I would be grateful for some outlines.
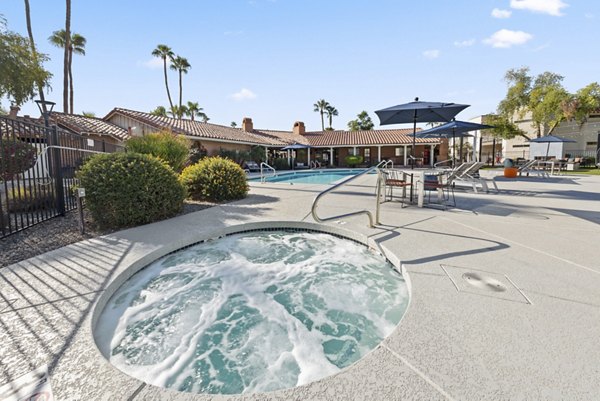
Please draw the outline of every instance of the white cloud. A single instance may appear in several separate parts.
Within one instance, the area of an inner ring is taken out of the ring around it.
[[[160,58],[153,58],[146,61],[140,62],[138,62],[138,65],[151,69],[162,69],[163,67],[163,60]],[[169,60],[167,60],[167,61],[167,66],[171,65]]]
[[[469,47],[475,44],[475,39],[468,39],[470,40],[456,41],[454,42],[454,46],[459,47]]]
[[[245,88],[243,88],[238,92],[231,95],[229,96],[236,101],[240,101],[249,100],[255,99],[258,96],[250,90]]]
[[[521,31],[513,31],[505,29],[501,29],[493,34],[492,36],[484,40],[482,42],[496,48],[509,48],[516,45],[521,45],[527,42],[533,38],[531,34]]]
[[[494,8],[492,11],[491,15],[495,18],[501,19],[510,18],[512,11],[508,10],[498,9],[499,8]]]
[[[591,13],[585,13],[584,16],[586,19],[594,19],[595,17],[595,15]]]
[[[440,51],[436,49],[431,49],[433,50],[427,50],[422,53],[425,58],[432,59],[438,58],[440,55]]]
[[[562,16],[562,9],[569,6],[561,0],[511,0],[510,7],[514,9],[527,10],[538,13],[542,13],[551,15],[556,16]]]
[[[546,43],[533,49],[534,52],[538,52],[550,47],[550,43]]]

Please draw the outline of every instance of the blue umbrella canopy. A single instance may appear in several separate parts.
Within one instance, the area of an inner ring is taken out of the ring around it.
[[[570,143],[577,142],[574,140],[560,137],[552,135],[546,135],[548,136],[544,136],[530,140],[530,142],[547,143],[568,142],[572,142]]]
[[[311,148],[311,146],[297,143],[294,143],[294,144],[283,147],[282,150],[295,150],[302,149]]]
[[[417,138],[442,138],[472,136],[467,132],[477,130],[493,128],[492,126],[484,124],[453,120],[453,121],[415,134]]]
[[[433,102],[419,101],[417,97],[415,101],[375,111],[380,120],[380,125],[407,123],[440,122],[449,122],[460,112],[470,106],[462,104],[437,102]]]
[[[541,143],[548,143],[546,151],[546,160],[548,157],[549,151],[551,142],[552,143],[560,143],[569,142],[573,143],[577,141],[574,140],[560,137],[552,135],[546,135],[548,136],[544,136],[530,140],[530,142]]]
[[[418,138],[453,138],[453,144],[456,138],[471,137],[472,135],[468,134],[468,132],[482,129],[494,128],[490,125],[454,120],[445,124],[414,134]],[[461,141],[460,156],[459,156],[462,160],[462,143]],[[454,157],[452,160],[452,166],[454,166]]]
[[[413,156],[415,151],[416,139],[414,135],[416,134],[416,124],[424,122],[449,122],[460,112],[470,106],[462,104],[437,102],[431,102],[419,101],[418,96],[415,101],[375,111],[380,120],[380,125],[384,125],[406,123],[413,123],[413,141],[412,150]],[[414,168],[414,162],[410,167]]]

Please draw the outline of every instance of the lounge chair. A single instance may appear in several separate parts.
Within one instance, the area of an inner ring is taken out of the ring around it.
[[[245,161],[244,164],[244,169],[250,172],[259,172],[260,170],[260,166],[254,161]]]
[[[518,175],[521,176],[525,173],[528,177],[530,173],[534,173],[542,177],[549,177],[548,173],[543,169],[539,165],[538,160],[526,160],[525,163],[518,167]]]
[[[460,166],[458,171],[455,174],[452,180],[454,183],[458,182],[462,182],[467,183],[472,186],[475,193],[479,192],[478,191],[477,187],[481,185],[481,189],[485,192],[489,192],[488,182],[491,182],[496,192],[499,192],[499,190],[495,181],[496,180],[488,180],[480,177],[479,170],[486,164],[483,162],[472,162],[470,163],[466,163]]]

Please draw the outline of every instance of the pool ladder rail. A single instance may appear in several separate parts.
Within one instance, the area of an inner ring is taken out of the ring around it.
[[[268,178],[273,177],[277,175],[277,170],[265,162],[261,162],[260,167],[260,181],[261,183],[265,183]],[[266,175],[264,172],[265,170],[268,171],[272,171],[271,175]]]
[[[369,227],[374,228],[376,224],[380,224],[380,201],[382,184],[380,177],[377,181],[376,198],[376,208],[375,219],[369,210],[364,210],[323,218],[319,217],[317,213],[317,208],[319,200],[325,195],[350,182],[366,174],[384,168],[388,168],[391,164],[393,167],[393,162],[390,160],[379,162],[376,166],[372,167],[337,184],[323,191],[316,196],[311,207],[311,213],[313,218],[316,222],[321,223],[333,220],[357,215],[366,214],[369,219]]]

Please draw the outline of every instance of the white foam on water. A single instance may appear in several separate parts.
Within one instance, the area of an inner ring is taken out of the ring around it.
[[[331,375],[354,362],[373,348],[394,329],[406,309],[408,298],[407,288],[401,277],[384,258],[353,242],[325,234],[281,231],[244,233],[197,245],[162,258],[133,276],[113,295],[99,318],[95,334],[100,351],[118,368],[135,377],[154,385],[198,393],[242,393],[268,391],[300,385]]]

